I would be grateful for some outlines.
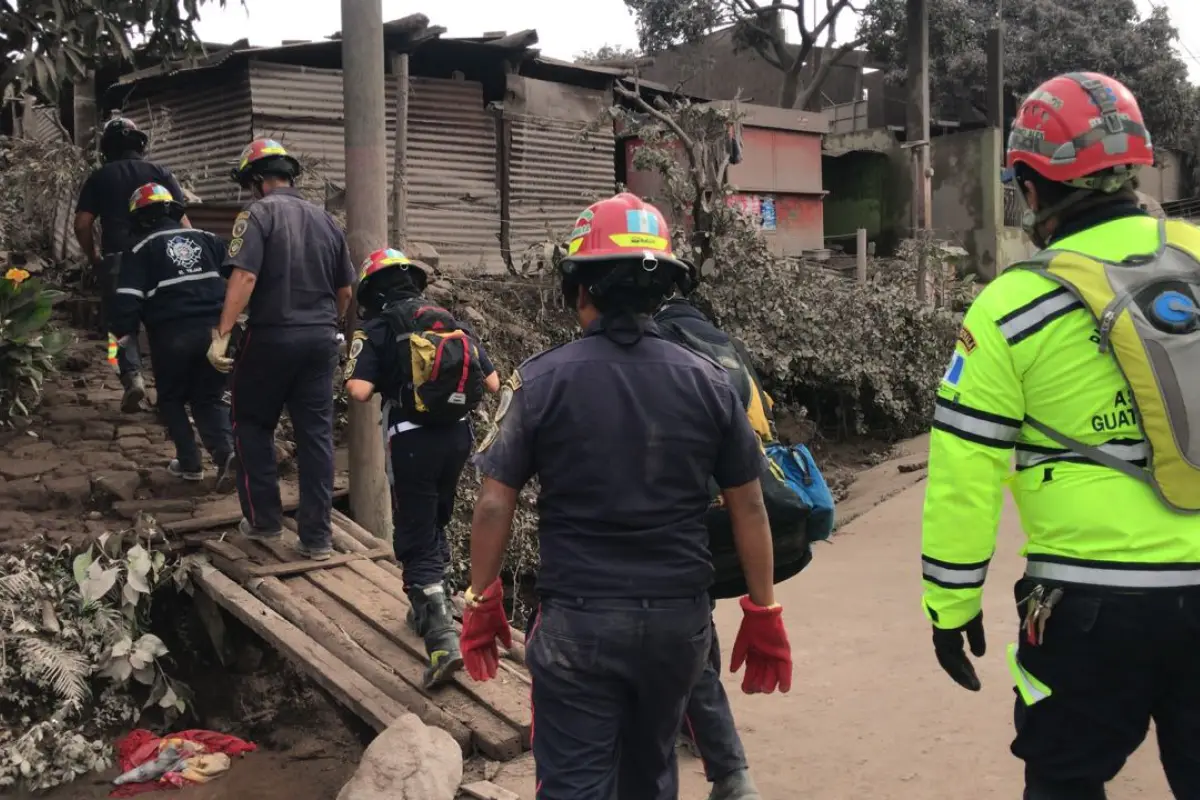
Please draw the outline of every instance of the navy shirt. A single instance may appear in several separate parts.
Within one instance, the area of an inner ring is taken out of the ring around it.
[[[183,191],[170,171],[137,155],[130,154],[108,162],[92,172],[84,183],[77,202],[76,213],[90,213],[99,219],[102,227],[100,245],[102,255],[121,253],[132,247],[137,241],[138,237],[133,228],[129,212],[129,201],[134,192],[147,183],[159,183],[169,190],[177,201],[185,203]]]
[[[637,598],[688,597],[707,591],[713,577],[704,516],[711,503],[710,478],[725,489],[758,480],[763,452],[723,367],[661,337],[655,324],[646,320],[646,335],[633,346],[618,346],[593,324],[581,339],[545,352],[525,362],[508,382],[511,401],[502,396],[498,431],[481,445],[476,464],[486,476],[517,489],[535,475],[539,476],[539,593],[577,597]]]
[[[160,325],[186,323],[216,327],[223,307],[226,286],[218,271],[226,250],[224,241],[208,231],[179,228],[175,221],[167,220],[132,247],[121,263],[111,326],[112,332],[119,336],[136,331],[140,317],[150,332]]]
[[[372,383],[381,396],[390,401],[396,401],[401,391],[410,380],[411,365],[405,363],[411,358],[406,343],[403,349],[396,340],[386,319],[376,317],[362,322],[351,341],[349,356],[344,373],[348,379],[362,380]],[[485,377],[495,372],[495,368],[478,338],[468,324],[456,319],[457,326],[466,332],[478,347],[481,368]],[[390,402],[387,423],[389,428],[403,422],[409,422],[405,410],[396,402]]]
[[[356,277],[344,233],[326,211],[307,201],[294,188],[279,188],[252,204],[236,218],[222,273],[227,278],[235,267],[256,275],[257,279],[247,310],[249,329],[323,326],[334,328],[337,322],[336,290],[353,285]]]

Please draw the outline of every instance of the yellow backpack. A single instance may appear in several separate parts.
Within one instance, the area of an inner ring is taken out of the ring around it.
[[[1009,267],[1031,270],[1065,287],[1092,313],[1098,327],[1100,351],[1111,353],[1131,389],[1138,422],[1151,454],[1144,469],[1079,441],[1027,416],[1026,423],[1062,446],[1082,456],[1148,483],[1168,507],[1183,513],[1200,513],[1200,282],[1200,230],[1184,221],[1159,221],[1160,246],[1155,253],[1113,264],[1075,251],[1045,250],[1028,260]]]

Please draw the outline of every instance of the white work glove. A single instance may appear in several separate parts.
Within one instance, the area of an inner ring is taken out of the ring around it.
[[[222,373],[229,373],[233,366],[233,360],[226,356],[230,342],[231,334],[220,334],[217,328],[211,330],[212,340],[206,356],[216,370]]]

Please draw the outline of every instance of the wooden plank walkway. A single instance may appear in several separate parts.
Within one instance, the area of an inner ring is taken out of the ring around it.
[[[400,570],[387,546],[345,516],[334,511],[334,557],[322,562],[303,559],[295,549],[294,521],[286,520],[290,530],[281,541],[258,542],[226,529],[224,521],[203,532],[189,524],[190,541],[204,549],[210,563],[198,568],[195,580],[206,595],[277,648],[337,700],[378,731],[407,711],[450,733],[468,755],[476,750],[492,760],[509,761],[530,748],[531,709],[529,701],[530,679],[524,667],[524,637],[514,630],[514,645],[502,660],[497,678],[480,684],[461,671],[451,684],[428,692],[420,687],[426,655],[422,640],[405,622],[411,604],[403,590]]]

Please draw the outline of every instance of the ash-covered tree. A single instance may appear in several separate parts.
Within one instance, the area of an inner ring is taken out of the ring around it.
[[[735,44],[740,48],[752,51],[781,73],[777,104],[784,108],[809,107],[833,68],[845,55],[862,43],[857,39],[836,46],[835,23],[842,12],[856,13],[861,10],[847,0],[824,0],[824,8],[819,17],[811,0],[788,2],[781,0],[625,0],[626,6],[636,15],[639,43],[650,54],[682,43],[698,41],[716,29],[732,27]],[[798,44],[786,41],[785,22],[795,19],[801,37]],[[812,60],[812,78],[802,85],[804,68]]]
[[[633,48],[622,45],[605,44],[595,50],[588,50],[577,53],[574,59],[576,63],[601,65],[605,64],[637,62],[642,57],[639,51]]]
[[[1007,88],[1020,98],[1053,75],[1074,70],[1103,72],[1123,81],[1136,95],[1153,137],[1163,145],[1179,146],[1187,144],[1200,114],[1197,92],[1187,79],[1187,66],[1174,49],[1178,36],[1166,8],[1157,6],[1146,16],[1140,14],[1135,0],[1004,0],[1005,43],[1005,75]],[[995,4],[968,0],[929,0],[931,101],[948,113],[965,98],[981,113],[985,110],[986,62],[986,30],[996,23]],[[873,0],[862,15],[859,33],[872,57],[887,66],[887,80],[901,86],[906,78],[906,0]]]
[[[12,86],[31,90],[48,97],[54,96],[60,83],[92,72],[99,64],[118,58],[134,62],[134,46],[151,57],[180,58],[197,41],[194,26],[204,5],[225,7],[227,0],[19,0],[0,0],[0,97]]]

